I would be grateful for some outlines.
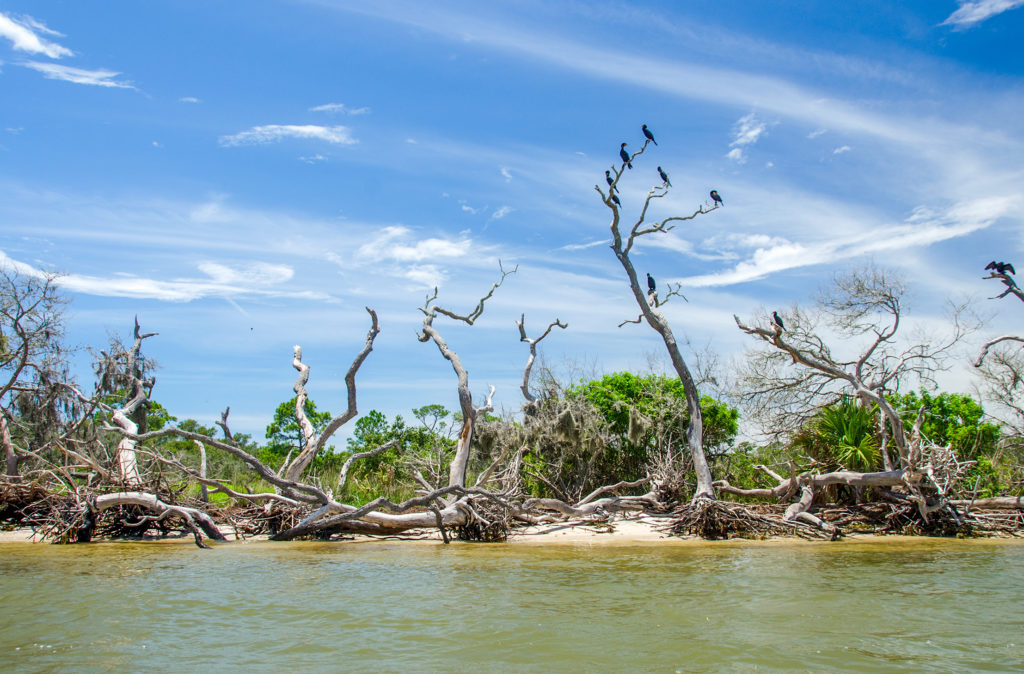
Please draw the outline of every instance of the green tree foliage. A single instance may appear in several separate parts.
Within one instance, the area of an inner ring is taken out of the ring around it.
[[[652,374],[643,376],[621,371],[567,389],[562,397],[551,396],[529,407],[522,424],[498,423],[493,433],[481,427],[478,437],[482,441],[494,435],[497,439],[489,449],[491,455],[525,446],[523,476],[526,490],[536,496],[551,496],[573,502],[599,486],[642,477],[657,463],[681,474],[686,471],[689,460],[686,437],[689,415],[682,385],[678,378]],[[705,396],[701,401],[704,423],[704,443],[707,450],[722,452],[736,438],[738,411]]]
[[[260,451],[261,460],[277,468],[289,453],[295,454],[303,449],[303,433],[296,414],[296,396],[281,403],[276,408],[271,424],[267,426],[265,436],[268,442]],[[332,418],[331,412],[317,410],[315,402],[307,397],[304,412],[317,434],[322,430]],[[324,461],[333,463],[329,456],[333,449],[329,447],[314,460],[313,467],[322,467]]]
[[[451,425],[452,413],[442,405],[432,404],[412,410],[413,416],[419,421],[418,425],[408,425],[400,414],[390,421],[380,411],[372,410],[356,421],[353,434],[348,440],[346,449],[340,456],[342,462],[354,453],[370,451],[393,440],[397,440],[397,446],[371,457],[360,459],[351,468],[345,495],[354,502],[364,502],[381,495],[399,499],[411,496],[414,489],[412,471],[418,468],[430,473],[438,473],[445,468],[450,452],[454,450],[455,442],[445,434]]]
[[[683,386],[678,378],[654,374],[640,376],[629,372],[617,372],[569,389],[567,397],[580,397],[592,404],[605,419],[611,432],[621,437],[623,450],[632,455],[645,456],[653,450],[686,445],[685,434],[689,424],[689,418]],[[703,443],[706,451],[713,455],[722,451],[732,443],[738,431],[738,411],[708,396],[701,396],[701,409],[703,420]]]
[[[919,408],[924,407],[924,419],[921,430],[928,439],[939,445],[950,444],[961,458],[974,459],[983,456],[989,456],[995,451],[1001,432],[998,424],[984,422],[985,413],[981,405],[969,395],[943,392],[934,394],[922,390],[901,395],[891,395],[890,399],[901,415],[907,428],[913,427]]]
[[[868,472],[878,469],[880,465],[879,443],[876,437],[875,422],[877,418],[877,408],[873,406],[869,408],[863,407],[855,398],[845,397],[839,402],[823,408],[794,436],[791,446],[812,458],[831,467],[840,467],[855,471]]]

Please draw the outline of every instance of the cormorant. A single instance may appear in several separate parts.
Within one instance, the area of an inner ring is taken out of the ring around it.
[[[665,185],[671,187],[671,183],[670,183],[668,174],[658,165],[657,170]]]
[[[657,143],[652,133],[648,128],[646,124],[642,124],[642,130],[645,138],[657,145]]]
[[[997,273],[1006,275],[1007,271],[1012,274],[1015,274],[1015,270],[1012,264],[1004,262],[991,261],[985,268],[987,270],[995,270]]]
[[[629,153],[625,149],[627,143],[623,142],[620,147],[620,156],[622,160],[626,165],[630,169],[632,169]]]
[[[611,199],[617,206],[621,207],[621,203],[619,199],[619,197],[612,193],[611,198]]]
[[[605,170],[606,181],[610,188],[610,191],[613,192],[617,191],[618,188],[614,185],[614,180],[611,175],[609,170]]]
[[[655,280],[650,273],[647,273],[647,281],[649,293],[652,293],[656,291],[656,285]]]
[[[773,311],[773,322],[782,330],[786,330],[782,319],[777,312],[778,311]]]
[[[714,202],[714,203],[724,205],[724,203],[717,190],[711,190],[710,195]]]

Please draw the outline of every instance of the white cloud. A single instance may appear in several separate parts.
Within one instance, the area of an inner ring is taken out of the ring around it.
[[[136,89],[132,84],[113,80],[120,72],[101,69],[97,70],[89,70],[55,64],[30,61],[21,63],[21,65],[39,71],[47,78],[66,81],[74,83],[106,87]]]
[[[952,25],[958,28],[965,29],[984,21],[991,17],[1024,5],[1024,0],[974,0],[968,1],[960,0],[960,7],[944,20],[941,25]]]
[[[587,249],[601,245],[610,245],[610,240],[606,239],[595,241],[583,244],[570,244],[560,247],[559,250],[568,250],[570,251]]]
[[[350,128],[343,126],[297,125],[263,125],[232,135],[222,136],[217,140],[221,146],[227,147],[273,143],[289,138],[322,140],[334,144],[354,144],[359,141],[351,137]]]
[[[311,156],[300,156],[299,160],[304,162],[310,164],[326,161],[328,158],[324,155],[318,153]]]
[[[501,219],[507,215],[515,210],[515,209],[507,205],[503,205],[494,212],[490,217],[491,220]]]
[[[739,239],[739,243],[759,245],[753,254],[729,271],[680,279],[683,285],[694,287],[722,286],[756,280],[776,272],[846,259],[873,253],[923,246],[966,235],[989,226],[998,218],[1010,211],[1020,200],[1015,197],[994,197],[956,204],[941,216],[925,219],[918,210],[903,224],[884,226],[860,232],[851,236],[804,243],[791,241],[777,237]]]
[[[370,107],[350,108],[340,103],[329,103],[309,108],[309,111],[316,112],[324,112],[330,114],[341,114],[356,115],[367,114],[371,112]]]
[[[96,296],[111,297],[143,298],[174,302],[187,302],[211,296],[229,298],[251,295],[319,300],[330,300],[330,296],[320,292],[279,290],[272,288],[291,279],[293,272],[290,266],[254,263],[235,268],[219,263],[208,262],[197,265],[207,278],[183,278],[168,280],[151,279],[123,273],[107,277],[77,274],[64,274],[57,277],[54,283],[70,291]],[[41,278],[44,273],[35,267],[12,259],[0,250],[0,265],[11,267],[20,273]]]
[[[294,270],[286,265],[280,265],[258,262],[251,263],[233,268],[218,262],[205,262],[198,265],[198,269],[209,276],[214,282],[222,284],[237,284],[262,286],[283,283],[291,279],[294,275]]]
[[[415,265],[408,268],[404,273],[404,277],[418,284],[428,287],[439,287],[448,276],[435,265]]]
[[[828,131],[825,129],[817,129],[817,130],[810,132],[807,136],[808,139],[813,139],[818,137],[826,133]]]
[[[194,97],[188,96],[190,97],[184,97],[178,98],[179,102],[186,103],[190,103],[195,104],[200,103],[200,99]]]
[[[756,143],[761,135],[765,132],[767,125],[763,122],[757,119],[754,113],[751,113],[738,120],[734,126],[734,140],[730,143],[730,147],[740,147],[751,144]]]
[[[16,19],[0,12],[0,37],[10,40],[14,49],[35,54],[41,54],[54,59],[73,55],[72,51],[58,44],[46,40],[38,36],[35,31],[54,36],[62,36],[61,34],[48,28],[43,24],[28,16],[23,16]]]
[[[513,177],[510,171],[507,167],[501,167],[500,170],[501,175],[505,178],[506,182],[511,181]]]
[[[852,148],[848,145],[844,145],[833,150],[833,154],[837,155],[842,153],[849,152]]]
[[[757,119],[754,113],[749,113],[737,121],[733,129],[734,137],[729,146],[733,149],[728,152],[726,157],[740,164],[746,164],[747,158],[742,147],[756,143],[767,127],[765,123]]]
[[[390,226],[384,228],[378,237],[360,247],[358,257],[371,261],[390,260],[398,262],[418,262],[426,259],[447,258],[456,258],[467,255],[472,244],[470,239],[464,238],[457,240],[429,238],[414,242],[410,242],[412,232],[407,228],[399,226]]]

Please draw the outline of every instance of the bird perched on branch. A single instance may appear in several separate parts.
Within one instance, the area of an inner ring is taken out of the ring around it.
[[[648,128],[646,124],[642,124],[642,131],[646,139],[652,142],[656,145],[658,145],[652,133]]]
[[[1015,274],[1015,269],[1011,263],[991,261],[985,268],[987,270],[995,270],[997,273],[1005,275],[1008,271],[1011,274]]]
[[[663,167],[658,166],[657,169],[659,175],[662,180],[664,185],[671,187],[671,183],[670,183],[668,174],[661,168]]]
[[[623,142],[620,147],[620,157],[629,169],[632,169],[629,153],[625,149],[627,143]]]
[[[713,200],[715,204],[720,204],[724,206],[724,203],[722,199],[717,190],[711,190],[710,195]]]
[[[778,311],[773,311],[773,321],[780,329],[784,331],[785,327],[782,319],[777,312]]]
[[[611,192],[619,191],[615,184],[614,178],[611,175],[609,170],[605,171],[606,180]]]
[[[647,273],[647,278],[648,290],[650,294],[656,292],[656,284],[655,280],[650,273]]]
[[[612,193],[611,198],[611,199],[617,206],[621,207],[621,202],[618,196]]]

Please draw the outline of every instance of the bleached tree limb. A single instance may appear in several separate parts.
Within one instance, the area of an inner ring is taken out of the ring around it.
[[[516,324],[520,333],[520,341],[528,343],[530,354],[524,369],[521,391],[528,402],[534,402],[536,399],[531,393],[529,389],[529,383],[531,371],[536,357],[537,344],[550,334],[554,327],[565,329],[569,326],[563,323],[558,319],[548,325],[547,329],[538,337],[532,339],[527,336],[525,329],[525,313],[522,313],[520,319]]]
[[[346,411],[332,418],[317,436],[311,424],[306,417],[304,408],[306,397],[305,385],[308,380],[309,368],[301,362],[301,348],[296,345],[293,366],[301,372],[294,387],[297,396],[296,413],[302,427],[305,444],[283,472],[283,478],[288,481],[297,481],[303,472],[338,429],[358,414],[357,406],[355,376],[362,364],[372,350],[374,341],[380,330],[376,312],[366,306],[366,311],[370,315],[371,323],[364,345],[351,364],[345,376],[348,405]]]
[[[1015,341],[1024,343],[1024,337],[1013,335],[1004,335],[988,341],[982,346],[978,356],[974,362],[974,367],[979,368],[982,366],[984,360],[988,354],[990,349],[997,344],[1006,341]]]
[[[423,328],[418,338],[420,342],[433,341],[441,354],[451,365],[457,377],[457,387],[463,420],[463,425],[457,440],[455,455],[450,466],[448,487],[464,487],[474,429],[478,415],[492,410],[491,401],[495,388],[490,386],[490,392],[484,405],[478,408],[473,403],[472,394],[469,388],[468,373],[455,351],[450,348],[432,323],[438,314],[472,325],[483,312],[486,301],[492,297],[495,290],[502,285],[506,277],[518,271],[518,266],[509,271],[505,270],[499,261],[501,277],[479,301],[473,311],[465,315],[460,315],[435,304],[439,290],[435,287],[433,295],[427,297],[424,306],[419,309],[424,315]]]

